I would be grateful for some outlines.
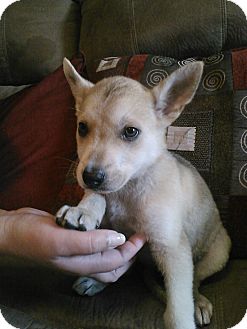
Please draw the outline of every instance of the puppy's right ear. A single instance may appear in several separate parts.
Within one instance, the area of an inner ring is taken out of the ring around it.
[[[85,94],[88,90],[94,86],[94,84],[80,76],[73,66],[67,58],[64,58],[63,63],[63,68],[65,76],[70,86],[73,95],[76,101],[76,102],[80,102],[85,95]]]

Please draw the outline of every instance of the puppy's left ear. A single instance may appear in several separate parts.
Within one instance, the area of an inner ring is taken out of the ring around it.
[[[177,119],[177,118],[188,103],[190,103],[194,96],[200,82],[203,70],[203,62],[192,62],[180,68],[174,72],[166,79],[162,81],[156,86],[152,90],[156,103],[155,107],[158,115],[165,118],[167,126]]]

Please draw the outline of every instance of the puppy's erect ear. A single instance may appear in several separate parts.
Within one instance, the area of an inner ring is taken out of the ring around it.
[[[84,97],[87,90],[88,90],[95,85],[94,84],[87,80],[81,77],[67,58],[64,58],[63,63],[63,67],[64,73],[69,84],[73,95],[74,95],[76,102],[78,102]]]
[[[156,109],[157,113],[160,117],[164,117],[167,125],[169,125],[176,120],[184,108],[186,104],[190,103],[194,96],[199,84],[202,75],[203,69],[203,62],[193,62],[180,68],[174,72],[166,79],[162,81],[156,86],[152,90],[156,103]]]

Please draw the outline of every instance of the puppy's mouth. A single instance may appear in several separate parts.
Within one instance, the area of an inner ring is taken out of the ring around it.
[[[125,184],[123,184],[116,186],[112,187],[108,186],[92,187],[88,187],[87,185],[83,184],[84,185],[83,188],[92,190],[93,191],[100,194],[108,194],[116,192],[120,190]]]
[[[107,194],[116,192],[120,190],[128,182],[129,178],[122,174],[121,171],[117,171],[113,172],[102,169],[95,168],[91,167],[84,167],[78,166],[76,173],[78,184],[84,189],[90,190],[100,194]]]
[[[113,193],[118,191],[120,189],[107,189],[97,188],[93,188],[95,189],[90,189],[97,193],[105,195],[108,194]]]
[[[102,194],[108,194],[116,192],[123,188],[124,186],[127,182],[127,180],[120,180],[116,183],[110,182],[105,181],[102,185],[98,186],[89,186],[83,181],[78,184],[84,189],[91,190],[97,193]]]

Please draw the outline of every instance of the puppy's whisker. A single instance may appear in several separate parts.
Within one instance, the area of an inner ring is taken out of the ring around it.
[[[76,166],[72,172],[72,177],[76,179],[77,179],[76,168]]]
[[[77,160],[72,160],[68,158],[62,157],[57,156],[56,158],[58,159],[67,161],[77,166],[79,162],[78,158]]]

